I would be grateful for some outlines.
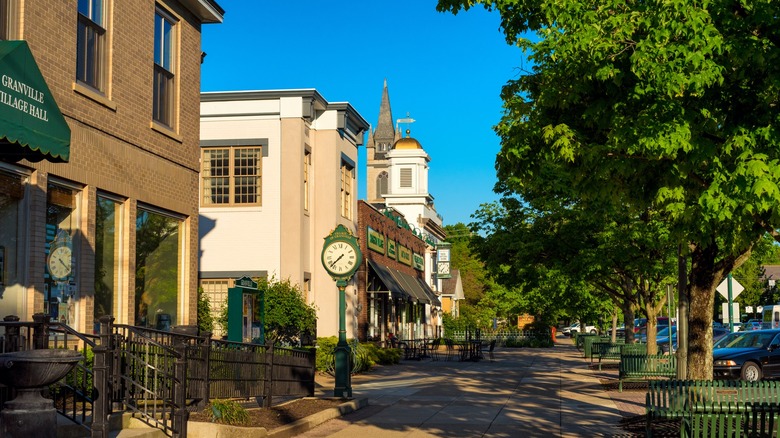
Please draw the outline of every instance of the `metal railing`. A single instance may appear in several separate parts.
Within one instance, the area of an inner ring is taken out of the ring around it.
[[[79,334],[66,325],[53,322],[45,315],[34,315],[34,322],[20,322],[17,317],[0,322],[0,352],[47,348],[66,348],[78,350],[84,358],[64,379],[51,387],[48,392],[60,414],[92,431],[92,437],[108,437],[110,414],[126,410],[151,426],[162,429],[170,437],[186,437],[188,411],[202,408],[212,399],[222,398],[255,399],[264,406],[270,406],[274,397],[309,396],[314,395],[315,349],[301,350],[215,340],[208,334],[196,336],[197,329],[167,332],[113,323],[113,316],[100,317],[100,336]],[[10,389],[0,386],[0,410],[3,401],[11,399]]]

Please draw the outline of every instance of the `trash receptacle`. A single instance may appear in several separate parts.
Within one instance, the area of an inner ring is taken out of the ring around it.
[[[156,315],[156,324],[155,329],[163,331],[170,331],[171,327],[172,319],[170,314],[165,313],[161,313]]]

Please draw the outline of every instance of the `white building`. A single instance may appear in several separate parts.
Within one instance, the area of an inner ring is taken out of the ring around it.
[[[356,184],[357,150],[369,125],[349,103],[328,102],[314,89],[247,91],[201,93],[200,261],[199,279],[214,308],[220,306],[233,279],[244,276],[286,279],[300,286],[308,302],[315,304],[318,310],[317,336],[329,336],[338,334],[338,289],[319,262],[323,240],[339,223],[356,232],[357,189]],[[354,285],[349,285],[346,293],[354,293]],[[348,305],[347,317],[355,311]]]

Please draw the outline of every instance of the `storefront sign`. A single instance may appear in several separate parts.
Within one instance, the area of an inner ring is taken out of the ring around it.
[[[384,235],[383,235],[369,227],[368,226],[367,233],[368,238],[367,243],[368,248],[377,252],[381,254],[385,254],[385,239]]]
[[[423,241],[427,244],[431,246],[435,246],[435,242],[432,240],[428,234],[424,233],[419,229],[407,222],[403,217],[394,215],[390,209],[386,209],[383,213],[386,217],[394,221],[399,228],[405,229],[411,232],[416,237]]]
[[[409,266],[412,266],[412,252],[406,247],[398,244],[398,261]]]
[[[419,254],[415,253],[413,253],[413,265],[415,269],[422,271],[424,271],[424,257]]]
[[[393,240],[388,239],[387,242],[387,257],[391,258],[392,259],[397,260],[397,249],[396,242]]]

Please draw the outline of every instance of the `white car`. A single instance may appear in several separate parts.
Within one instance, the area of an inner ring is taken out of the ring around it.
[[[572,336],[576,333],[582,332],[586,333],[595,334],[599,333],[595,326],[589,325],[585,325],[582,331],[579,323],[575,323],[570,326],[563,329],[562,332],[565,336]]]

